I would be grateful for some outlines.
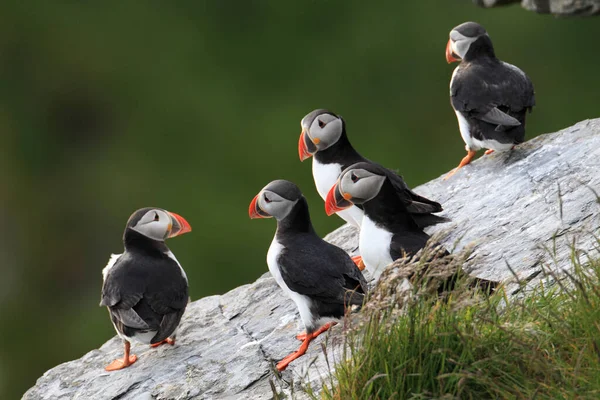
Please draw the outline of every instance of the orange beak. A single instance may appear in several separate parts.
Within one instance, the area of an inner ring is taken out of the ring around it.
[[[446,59],[449,64],[453,62],[456,62],[461,61],[453,56],[452,47],[452,39],[449,39],[447,44],[445,53]]]
[[[171,231],[167,237],[170,238],[181,235],[186,233],[191,232],[192,229],[189,223],[181,216],[175,213],[168,212],[172,220],[172,226]]]
[[[309,150],[309,144],[311,148],[315,146],[314,145],[304,130],[302,130],[299,140],[298,147],[299,157],[301,161],[303,161],[311,157],[313,155],[312,154]],[[307,143],[307,142],[307,141],[311,143]]]
[[[337,182],[329,191],[325,201],[325,209],[328,216],[330,216],[336,213],[352,206],[354,204],[350,201],[351,197],[348,195],[345,196],[340,193],[339,188]]]
[[[268,218],[271,216],[270,215],[263,211],[262,211],[258,205],[258,197],[260,193],[254,197],[249,206],[249,211],[248,209],[249,216],[251,219],[262,218]]]

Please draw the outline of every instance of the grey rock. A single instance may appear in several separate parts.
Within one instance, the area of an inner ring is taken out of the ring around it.
[[[598,244],[594,236],[600,235],[600,205],[596,191],[600,190],[600,118],[581,122],[557,133],[542,135],[519,146],[511,152],[495,153],[483,157],[461,170],[447,181],[437,179],[417,188],[417,192],[442,203],[445,215],[452,219],[450,223],[438,225],[428,230],[429,235],[448,231],[442,244],[456,252],[472,245],[475,251],[464,267],[474,276],[491,280],[506,280],[512,278],[511,267],[522,281],[527,281],[540,275],[543,267],[554,271],[569,267],[572,247],[576,243],[577,253],[582,259],[598,253]]]
[[[302,328],[295,306],[282,292],[268,273],[251,284],[239,287],[223,295],[203,298],[190,304],[183,318],[176,345],[153,349],[134,343],[132,351],[140,357],[135,366],[108,374],[102,367],[122,354],[122,342],[116,337],[79,359],[62,364],[46,372],[25,395],[24,399],[212,399],[273,399],[273,390],[290,398],[308,399],[307,387],[317,391],[333,365],[344,357],[343,346],[344,323],[311,344],[306,356],[297,360],[280,376],[274,373],[274,363],[296,349],[300,343],[294,337]],[[488,279],[505,280],[513,278],[509,265],[521,280],[534,283],[542,277],[542,267],[558,270],[570,267],[571,245],[575,242],[580,258],[598,254],[598,244],[591,235],[600,235],[599,201],[594,191],[600,191],[600,118],[582,122],[556,133],[539,136],[512,151],[485,156],[464,168],[446,182],[439,178],[415,189],[418,193],[441,202],[446,210],[442,214],[452,221],[427,229],[430,234],[447,232],[442,242],[445,247],[456,252],[472,246],[474,251],[464,266],[473,275]],[[345,225],[325,238],[354,255],[358,244],[356,228]]]
[[[600,14],[600,0],[473,0],[476,5],[488,8],[514,3],[521,2],[522,7],[528,10],[544,14],[551,14],[559,16],[588,16]]]

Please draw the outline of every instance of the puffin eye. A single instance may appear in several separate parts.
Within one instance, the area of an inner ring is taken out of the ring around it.
[[[265,201],[267,204],[272,202],[273,201],[269,199],[266,195],[265,193],[264,197]]]
[[[351,179],[353,183],[356,183],[359,179],[353,172],[351,175]]]
[[[159,221],[159,217],[158,213],[155,212],[154,221]]]
[[[319,119],[318,122],[320,128],[324,128],[326,125],[326,123],[325,123]]]

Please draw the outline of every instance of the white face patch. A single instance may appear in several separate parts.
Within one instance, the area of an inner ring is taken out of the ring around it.
[[[164,241],[170,231],[171,231],[172,225],[171,217],[163,210],[159,209],[155,209],[147,212],[137,223],[132,229],[151,239],[159,241]]]
[[[351,169],[353,170],[346,171],[340,180],[339,188],[342,193],[349,193],[353,198],[362,200],[359,202],[363,203],[375,197],[379,192],[386,178],[363,169]]]
[[[460,58],[463,59],[467,53],[469,49],[471,44],[479,38],[477,37],[467,37],[461,34],[457,31],[454,30],[450,32],[451,46],[452,52]]]
[[[258,206],[265,212],[272,216],[278,220],[284,219],[289,213],[297,201],[291,201],[282,197],[276,193],[269,190],[263,189],[258,196]]]
[[[308,135],[319,151],[324,150],[336,143],[342,135],[343,129],[343,124],[341,118],[338,118],[330,114],[322,114],[315,118],[310,127],[306,130],[306,134]]]

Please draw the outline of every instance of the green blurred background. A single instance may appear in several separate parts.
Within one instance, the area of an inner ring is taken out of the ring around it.
[[[246,210],[250,200],[267,182],[280,177],[299,183],[311,205],[314,224],[322,235],[342,224],[337,217],[327,218],[312,181],[310,162],[300,163],[296,152],[301,118],[314,108],[328,107],[346,117],[351,141],[364,155],[400,171],[412,187],[453,169],[465,152],[448,99],[448,83],[454,66],[446,65],[444,54],[449,29],[462,22],[475,19],[488,29],[500,58],[524,68],[535,84],[538,106],[529,120],[528,138],[599,115],[599,19],[557,19],[524,11],[519,6],[489,10],[479,9],[468,0],[408,1],[218,1],[10,1],[0,4],[0,266],[0,399],[18,398],[46,369],[95,349],[115,334],[105,310],[99,307],[101,272],[112,252],[122,252],[121,233],[130,214],[142,206],[158,206],[182,214],[194,228],[193,233],[168,242],[189,275],[192,299],[223,292],[253,280],[266,271],[265,256],[275,228],[274,221],[250,221]]]

